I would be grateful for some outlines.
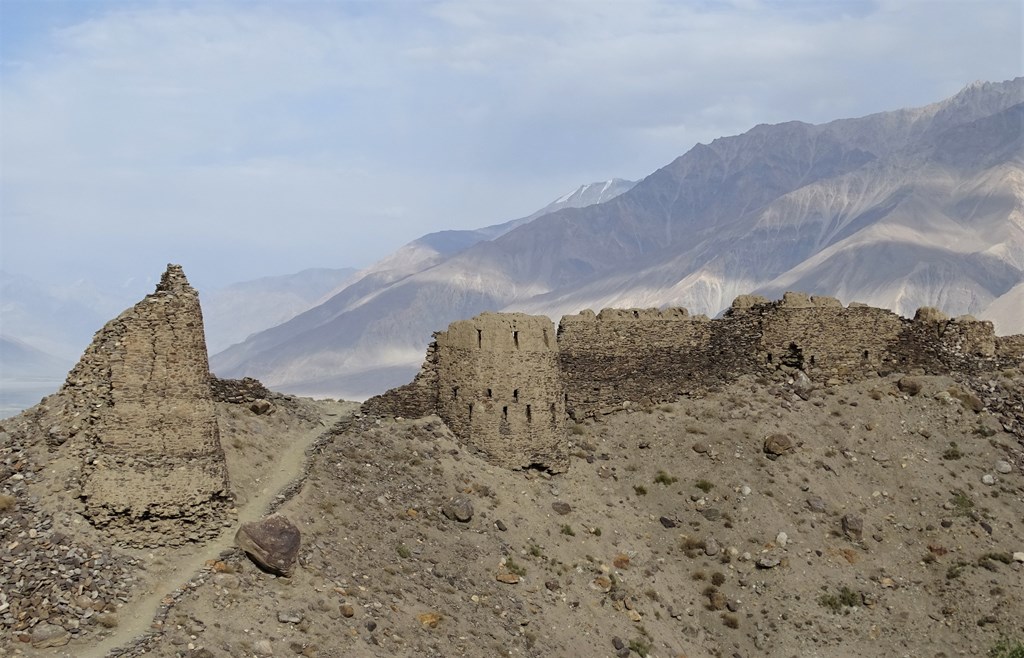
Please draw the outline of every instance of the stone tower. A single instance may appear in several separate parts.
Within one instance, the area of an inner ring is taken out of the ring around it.
[[[446,332],[435,333],[437,373],[437,412],[456,436],[487,454],[491,460],[511,468],[540,467],[561,472],[567,465],[564,393],[559,374],[555,328],[549,318],[518,313],[506,314],[484,313],[472,319],[452,323]]]
[[[94,526],[109,531],[115,539],[131,545],[148,546],[200,540],[218,531],[230,502],[229,485],[210,386],[209,368],[199,299],[179,265],[169,265],[154,293],[106,324],[96,335],[58,394],[64,405],[65,434],[83,449],[81,492],[87,518]]]

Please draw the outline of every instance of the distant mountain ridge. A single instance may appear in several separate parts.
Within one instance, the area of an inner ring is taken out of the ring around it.
[[[519,310],[558,317],[584,308],[685,306],[695,313],[718,314],[736,295],[756,291],[773,298],[789,288],[912,313],[919,305],[939,306],[949,313],[984,315],[991,306],[1001,334],[1024,332],[1024,319],[1007,311],[1002,298],[1024,282],[1024,171],[1022,135],[1024,78],[1003,83],[973,83],[951,98],[931,105],[814,125],[798,122],[756,126],[746,133],[699,145],[623,192],[585,207],[565,207],[503,225],[509,230],[433,234],[407,245],[319,306],[213,357],[213,369],[222,376],[252,375],[283,391],[359,398],[410,379],[432,331],[485,310]]]

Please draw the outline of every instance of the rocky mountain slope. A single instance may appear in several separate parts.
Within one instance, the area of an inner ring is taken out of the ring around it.
[[[354,281],[322,304],[281,325],[252,336],[247,341],[212,356],[213,370],[226,376],[246,376],[237,373],[258,373],[276,382],[287,381],[289,390],[304,394],[325,394],[357,400],[405,382],[414,374],[427,339],[436,327],[504,304],[509,291],[482,271],[453,270],[447,263],[455,256],[560,210],[602,203],[633,188],[634,182],[616,179],[581,186],[527,217],[475,230],[436,232],[417,239],[354,277]]]
[[[925,304],[994,319],[1000,334],[1024,333],[1024,315],[1013,302],[1024,279],[1024,78],[1004,83],[974,83],[953,97],[929,106],[813,125],[798,122],[758,126],[744,134],[698,145],[622,194],[599,204],[551,212],[489,239],[450,243],[451,252],[431,247],[401,251],[376,270],[315,309],[212,358],[214,370],[226,376],[253,375],[288,391],[361,397],[409,379],[433,328],[483,310],[517,310],[558,316],[585,308],[681,306],[715,316],[738,294],[754,291],[776,298],[783,290],[800,289],[911,313]]]

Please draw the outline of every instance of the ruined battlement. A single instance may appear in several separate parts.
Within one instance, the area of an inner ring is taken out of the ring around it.
[[[197,540],[219,529],[230,503],[227,471],[216,419],[199,296],[189,284],[180,266],[169,264],[154,292],[106,324],[97,334],[50,404],[57,409],[49,440],[57,446],[69,442],[84,456],[79,479],[86,518],[124,543],[141,546]]]
[[[855,303],[844,307],[836,298],[789,292],[774,302],[753,294],[740,296],[719,320],[690,314],[685,308],[587,310],[563,317],[556,332],[547,316],[487,313],[451,324],[447,331],[437,333],[417,380],[367,401],[366,411],[410,416],[437,413],[460,439],[486,453],[496,463],[515,468],[536,465],[558,470],[565,466],[566,422],[621,408],[624,401],[652,404],[733,381],[741,376],[769,374],[781,368],[800,370],[815,382],[852,381],[916,368],[930,374],[982,372],[1007,363],[1019,365],[1024,354],[1024,337],[996,338],[992,324],[966,316],[952,319],[933,308],[920,308],[913,321],[886,310]]]

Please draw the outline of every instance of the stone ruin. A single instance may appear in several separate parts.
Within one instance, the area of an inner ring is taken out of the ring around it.
[[[791,292],[775,303],[759,296],[741,295],[719,320],[690,315],[686,309],[606,309],[597,314],[589,311],[563,317],[556,333],[548,317],[488,312],[450,325],[447,331],[435,333],[422,368],[413,382],[366,401],[364,412],[412,417],[437,414],[461,441],[485,453],[492,462],[511,468],[540,467],[559,472],[567,466],[567,422],[615,411],[629,404],[656,404],[733,381],[744,375],[765,375],[780,369],[804,372],[813,382],[845,382],[915,369],[929,374],[976,373],[1006,367],[1020,367],[1024,358],[1024,336],[996,337],[992,324],[966,316],[952,320],[933,308],[921,308],[912,321],[887,310],[854,303],[846,307],[833,298]]]
[[[190,286],[180,266],[169,264],[154,293],[106,324],[94,338],[58,393],[46,400],[49,444],[55,447],[65,444],[82,457],[79,485],[86,519],[121,543],[138,546],[171,545],[203,540],[220,531],[231,505],[228,475],[216,420],[201,309],[197,292]]]

